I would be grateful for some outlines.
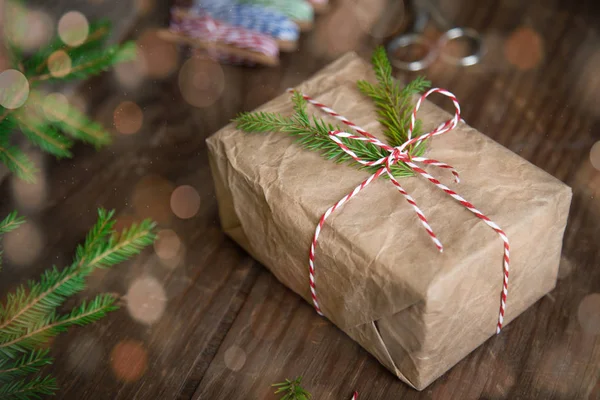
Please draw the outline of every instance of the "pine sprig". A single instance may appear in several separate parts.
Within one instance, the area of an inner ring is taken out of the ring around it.
[[[155,238],[154,229],[155,225],[151,220],[146,220],[139,224],[135,224],[118,234],[112,231],[114,224],[113,213],[100,209],[98,221],[92,230],[88,233],[84,245],[77,248],[74,263],[60,272],[55,266],[44,272],[38,282],[29,282],[27,286],[22,285],[7,297],[6,305],[0,309],[0,331],[8,337],[7,341],[11,341],[15,337],[35,329],[36,323],[43,317],[48,324],[56,321],[56,317],[53,313],[56,308],[63,304],[67,298],[82,291],[85,287],[85,279],[95,268],[106,268],[126,260],[137,254],[145,247],[153,243]],[[0,350],[12,354],[21,350],[19,347],[7,348],[2,346],[3,340],[0,336]]]
[[[431,83],[420,76],[401,89],[399,84],[392,76],[392,68],[384,48],[380,47],[375,50],[372,60],[373,67],[377,78],[378,84],[374,85],[367,81],[361,80],[357,82],[358,87],[361,92],[369,97],[374,101],[379,117],[379,121],[384,127],[384,131],[391,146],[399,146],[407,140],[407,133],[410,122],[410,114],[412,111],[412,96],[421,93],[430,87]],[[413,133],[413,137],[418,136],[420,131],[420,124],[416,124]]]
[[[284,382],[273,384],[272,386],[277,388],[274,394],[283,394],[280,400],[310,400],[313,396],[308,392],[302,388],[301,383],[302,377],[300,376],[293,380],[286,379]]]
[[[330,139],[329,132],[334,131],[343,131],[340,127],[328,123],[316,117],[310,118],[306,112],[306,100],[300,95],[295,93],[293,97],[295,114],[290,117],[275,113],[262,112],[248,113],[241,113],[234,121],[239,129],[248,132],[266,133],[271,132],[280,132],[290,134],[300,145],[309,150],[319,152],[324,157],[337,163],[355,163],[359,168],[374,172],[381,167],[374,166],[368,167],[357,163],[334,142]],[[380,148],[368,142],[351,140],[346,138],[339,139],[361,158],[368,160],[377,160],[388,155]],[[392,171],[395,176],[411,176],[411,172],[405,164],[397,163],[392,166]]]
[[[87,51],[77,57],[71,58],[71,66],[68,72],[64,76],[56,77],[49,71],[47,65],[42,74],[31,77],[29,82],[34,83],[45,81],[49,82],[64,81],[76,79],[83,79],[100,73],[107,70],[115,64],[132,60],[135,56],[135,44],[132,42],[128,42],[122,45],[114,45],[101,49]]]
[[[35,182],[35,177],[38,171],[33,162],[17,147],[10,144],[8,135],[3,135],[0,131],[0,161],[12,172],[16,174],[16,176],[25,181],[30,183]]]
[[[34,350],[19,357],[13,360],[9,359],[0,359],[0,383],[5,383],[13,380],[16,378],[28,375],[32,373],[35,373],[44,366],[52,363],[52,359],[49,355],[49,349],[42,349],[38,350]]]
[[[290,116],[266,112],[241,113],[234,120],[238,129],[248,132],[257,132],[261,133],[276,132],[287,133],[306,149],[318,152],[326,159],[341,163],[351,163],[360,168],[374,172],[382,166],[367,167],[357,162],[340,148],[329,136],[329,131],[345,131],[315,116],[310,118],[306,110],[307,103],[300,93],[293,92],[294,113]],[[375,85],[366,81],[358,81],[358,87],[361,92],[371,98],[376,106],[380,122],[391,146],[398,147],[408,140],[407,133],[410,123],[412,108],[412,97],[429,87],[430,83],[422,78],[418,78],[402,88],[392,76],[392,69],[384,49],[380,47],[374,53],[372,63],[378,83]],[[390,155],[384,150],[368,142],[339,138],[342,142],[360,158],[367,161],[375,161]],[[397,177],[404,177],[413,175],[412,171],[405,163],[399,162],[392,166],[392,174]],[[406,150],[414,157],[421,156],[425,150],[426,143],[422,142],[416,146],[409,146]],[[420,134],[420,121],[416,122],[412,138]]]
[[[117,309],[115,294],[99,294],[90,301],[85,301],[65,314],[61,314],[58,309],[70,297],[84,290],[86,277],[97,268],[106,268],[123,261],[137,254],[145,247],[151,244],[155,238],[155,224],[148,220],[135,224],[119,233],[114,231],[114,211],[99,209],[97,222],[87,235],[84,242],[77,247],[73,263],[65,269],[51,268],[45,271],[38,281],[30,281],[7,295],[6,300],[0,303],[0,398],[24,400],[37,399],[42,395],[54,393],[57,389],[55,380],[48,376],[42,377],[37,375],[42,367],[53,362],[48,350],[41,347],[51,338],[65,331],[72,326],[83,326],[94,322],[104,317],[108,313]],[[0,234],[11,231],[24,222],[16,213],[11,213],[0,222]]]
[[[76,325],[82,326],[96,321],[104,317],[109,312],[118,309],[115,305],[116,298],[110,294],[97,295],[91,302],[84,302],[78,307],[72,310],[68,315],[60,316],[53,313],[44,319],[40,320],[25,333],[16,335],[4,335],[0,341],[0,353],[9,358],[14,358],[17,354],[35,350],[45,343],[51,338],[65,331],[70,327]]]
[[[45,109],[45,113],[53,118],[55,127],[69,135],[73,138],[90,144],[97,148],[107,145],[111,142],[111,137],[107,130],[98,123],[89,119],[88,117],[69,104],[61,104],[54,107],[50,106]]]
[[[103,48],[111,31],[111,24],[109,20],[101,19],[103,20],[94,21],[90,23],[88,36],[82,44],[76,47],[72,47],[66,44],[57,36],[47,45],[43,48],[38,50],[24,62],[25,76],[32,77],[38,75],[44,72],[47,67],[47,62],[52,53],[59,50],[64,50],[71,59],[78,58],[87,51],[92,50],[98,50]]]
[[[41,395],[52,395],[58,388],[55,379],[48,375],[42,377],[38,376],[30,380],[22,379],[24,380],[19,380],[0,386],[0,398],[4,400],[19,400],[42,399]]]
[[[16,211],[13,211],[6,217],[0,222],[0,236],[13,230],[17,228],[25,222],[25,220],[23,217],[19,217]],[[3,252],[0,247],[0,270],[2,266],[2,256]],[[1,310],[1,304],[0,307],[0,316],[2,315]]]
[[[54,155],[58,158],[72,157],[72,153],[68,150],[73,144],[73,142],[61,134],[42,117],[33,110],[28,108],[22,108],[12,113],[12,117],[17,121],[21,131],[29,141],[44,151]]]
[[[18,47],[21,38],[27,34],[27,7],[21,0],[7,0],[4,28],[12,67],[19,70],[28,78],[29,97],[26,103],[17,110],[6,109],[0,106],[0,159],[15,176],[28,182],[35,182],[37,170],[31,160],[11,141],[12,133],[18,130],[31,142],[42,150],[60,158],[73,156],[70,150],[74,140],[81,140],[98,148],[110,143],[110,134],[99,124],[93,121],[70,105],[56,104],[45,104],[52,101],[34,90],[36,86],[45,83],[63,82],[76,79],[85,79],[108,69],[116,64],[134,59],[136,55],[136,46],[134,42],[106,46],[111,33],[111,25],[108,20],[92,21],[87,38],[82,44],[71,46],[63,42],[57,34],[48,44],[29,55]],[[69,59],[69,67],[63,76],[58,76],[50,71],[49,64],[52,55],[58,51],[64,52]],[[42,99],[45,106],[42,114]]]
[[[0,222],[0,235],[12,231],[17,228],[25,222],[25,217],[20,217],[16,211],[13,211]]]

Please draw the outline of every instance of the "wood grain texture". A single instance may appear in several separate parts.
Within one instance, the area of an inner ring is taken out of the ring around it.
[[[330,12],[319,17],[312,33],[303,35],[297,52],[283,55],[281,65],[270,70],[223,66],[211,82],[224,84],[223,92],[204,107],[193,107],[184,100],[178,82],[184,57],[174,71],[147,77],[137,86],[127,87],[114,72],[91,81],[82,92],[93,115],[116,132],[113,145],[99,152],[78,144],[74,160],[44,162],[42,184],[28,191],[11,177],[0,185],[0,214],[15,208],[28,215],[32,228],[12,243],[0,281],[0,292],[4,293],[25,280],[34,278],[52,263],[65,264],[95,218],[95,207],[116,208],[122,225],[148,215],[158,220],[162,229],[173,230],[181,241],[175,260],[162,260],[152,248],[133,261],[92,277],[87,295],[104,290],[123,294],[123,308],[93,326],[71,330],[51,343],[56,362],[50,369],[62,388],[57,399],[276,399],[269,384],[300,375],[315,399],[347,399],[356,388],[361,400],[414,399],[600,399],[600,306],[593,295],[600,293],[600,171],[600,155],[590,158],[591,146],[600,140],[600,66],[599,5],[595,1],[439,0],[440,8],[458,25],[473,27],[483,34],[487,50],[481,63],[465,69],[437,61],[425,73],[435,86],[443,87],[458,95],[466,122],[573,187],[574,193],[557,288],[424,391],[416,392],[397,380],[372,357],[280,283],[221,233],[204,140],[239,112],[252,109],[307,78],[346,51],[353,50],[367,58],[387,29],[369,29],[369,25],[392,17],[361,19],[355,10],[367,0],[333,0]],[[133,36],[141,38],[147,52],[157,51],[167,62],[173,50],[155,43],[147,31],[165,22],[166,5],[150,0],[150,13],[139,21]],[[192,185],[200,196],[200,209],[194,218],[182,220],[173,215],[170,206],[171,192],[179,185]],[[133,135],[120,135],[113,126],[114,111],[122,101],[134,101],[144,113],[141,129]],[[157,289],[138,298],[127,292],[141,279],[158,283]],[[165,305],[155,322],[143,324],[134,318],[141,309],[147,313]],[[39,249],[18,244],[29,243],[36,231],[41,239]],[[113,1],[97,1],[101,9],[111,9]],[[414,76],[396,72],[399,79],[408,80]],[[376,0],[371,7],[385,5],[387,0]],[[41,192],[42,202],[31,200]],[[440,98],[441,107],[452,107]]]

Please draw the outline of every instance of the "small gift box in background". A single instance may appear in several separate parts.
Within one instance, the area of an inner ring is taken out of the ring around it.
[[[207,140],[222,226],[226,233],[269,269],[284,284],[311,303],[318,298],[318,310],[361,345],[402,380],[420,391],[495,333],[502,322],[510,322],[555,286],[563,236],[571,199],[571,188],[472,128],[425,100],[417,115],[422,121],[422,132],[445,130],[449,133],[428,139],[424,157],[408,157],[396,148],[379,148],[386,156],[379,166],[411,162],[416,175],[397,179],[401,188],[367,170],[333,162],[305,149],[286,134],[278,132],[264,134],[243,132],[232,123]],[[366,131],[385,141],[374,105],[369,98],[356,89],[357,80],[376,81],[370,66],[354,54],[347,54],[296,89],[332,108],[312,109],[308,113],[323,116],[323,111],[336,111],[360,125],[354,137],[339,131],[331,135],[331,150],[351,139],[375,142]],[[292,115],[295,111],[287,93],[262,106],[259,111]],[[428,173],[443,181],[451,181],[448,165],[434,160],[450,163],[460,175],[462,182],[445,187]],[[510,293],[504,306],[510,256]],[[456,192],[472,203],[460,201]],[[435,247],[444,245],[443,254]]]

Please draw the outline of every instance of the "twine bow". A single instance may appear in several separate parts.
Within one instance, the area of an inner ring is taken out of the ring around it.
[[[503,273],[504,277],[501,295],[501,301],[497,325],[496,334],[501,332],[506,306],[509,272],[509,241],[503,230],[469,202],[421,168],[415,163],[420,163],[450,170],[457,184],[459,180],[459,174],[452,166],[433,159],[422,157],[411,157],[407,149],[412,145],[416,145],[425,140],[448,132],[455,128],[460,121],[460,106],[455,96],[448,91],[438,88],[434,88],[422,95],[417,102],[411,115],[410,125],[407,134],[407,141],[398,147],[389,146],[333,110],[303,94],[303,98],[323,111],[355,130],[359,135],[341,131],[329,131],[329,137],[347,154],[360,164],[367,166],[382,166],[378,170],[332,206],[322,215],[316,228],[309,254],[309,273],[311,294],[314,306],[319,315],[323,315],[317,296],[315,280],[315,250],[321,230],[327,218],[376,179],[386,173],[396,188],[413,208],[422,225],[439,251],[443,252],[443,246],[415,201],[403,188],[396,178],[392,174],[391,167],[398,162],[403,162],[416,173],[424,177],[453,198],[479,218],[495,231],[504,242]],[[451,99],[455,108],[454,116],[430,132],[414,138],[412,136],[416,119],[416,115],[424,99],[434,93],[439,93]],[[375,161],[367,161],[360,158],[342,142],[341,138],[368,142],[386,151],[390,154]]]

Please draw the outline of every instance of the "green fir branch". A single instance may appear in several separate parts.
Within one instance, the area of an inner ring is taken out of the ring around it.
[[[32,161],[18,148],[10,143],[15,128],[15,124],[9,114],[9,110],[5,109],[0,118],[0,161],[12,172],[16,174],[19,178],[31,183],[34,181],[37,170]]]
[[[48,375],[42,377],[38,376],[30,380],[22,379],[24,380],[19,380],[0,386],[0,398],[4,400],[19,400],[42,399],[41,395],[51,395],[58,390],[58,387],[55,379]]]
[[[77,247],[75,259],[72,265],[60,271],[54,266],[43,273],[38,282],[30,281],[26,285],[20,285],[13,293],[9,293],[4,306],[0,305],[0,332],[7,332],[13,334],[25,331],[41,317],[49,315],[69,297],[83,290],[85,286],[85,278],[91,270],[90,268],[81,271],[86,262],[107,239],[113,233],[114,219],[114,211],[107,211],[103,209],[98,209],[98,220],[86,237],[84,244]]]
[[[107,70],[114,65],[123,62],[130,61],[136,57],[135,42],[125,42],[127,43],[114,45],[101,49],[91,50],[81,54],[77,57],[71,58],[71,67],[66,75],[59,77],[55,77],[48,69],[47,65],[39,76],[37,75],[30,78],[30,83],[65,81],[76,79],[84,79]]]
[[[113,229],[116,222],[114,218],[115,211],[113,210],[108,211],[102,208],[98,209],[98,219],[96,223],[88,233],[84,243],[77,246],[76,253],[75,262],[78,267],[85,263],[85,259],[91,254],[114,232]]]
[[[17,378],[38,372],[43,366],[51,364],[53,360],[49,355],[49,349],[41,349],[39,350],[34,350],[14,359],[0,359],[0,383],[4,383],[9,382]]]
[[[0,353],[10,358],[14,358],[17,354],[35,350],[45,343],[52,337],[66,331],[69,327],[77,325],[81,326],[89,324],[103,318],[107,313],[119,309],[115,305],[116,299],[114,295],[110,294],[102,294],[97,296],[90,302],[84,302],[78,307],[72,310],[68,315],[58,316],[54,313],[45,318],[40,320],[25,333],[20,333],[15,335],[7,334],[3,334],[0,340]]]
[[[274,113],[261,112],[251,113],[242,113],[234,120],[238,128],[247,132],[256,132],[260,133],[277,132],[287,133],[294,138],[296,142],[308,150],[319,152],[324,158],[339,163],[353,163],[359,167],[375,173],[381,166],[365,166],[356,162],[353,158],[342,150],[329,136],[330,131],[344,131],[338,126],[334,126],[316,117],[310,119],[306,113],[306,101],[297,93],[293,97],[295,112],[293,116],[287,117]],[[344,138],[339,139],[359,157],[366,160],[377,160],[387,156],[384,150],[370,143]],[[392,171],[394,175],[400,177],[413,175],[411,171],[403,162],[392,165]]]
[[[61,134],[42,117],[35,112],[32,107],[25,106],[12,113],[12,117],[17,121],[23,135],[28,138],[31,143],[37,146],[44,151],[53,155],[59,158],[71,157],[72,153],[69,150],[73,142]]]
[[[0,222],[0,235],[10,232],[15,229],[22,225],[25,221],[24,217],[19,217],[16,211],[13,211],[6,217]],[[0,248],[0,270],[2,266],[2,256],[3,252]],[[0,304],[0,318],[2,314],[2,308]]]
[[[20,400],[40,399],[44,395],[53,394],[57,389],[56,382],[51,376],[39,376],[41,368],[53,362],[48,349],[44,348],[48,340],[72,327],[90,324],[104,317],[108,313],[117,309],[117,297],[112,294],[99,294],[89,302],[85,301],[62,316],[57,310],[70,297],[84,290],[86,277],[96,268],[106,268],[125,260],[138,253],[155,239],[155,224],[148,220],[135,224],[119,233],[114,232],[114,211],[99,209],[97,222],[87,235],[83,243],[77,247],[73,263],[63,270],[53,267],[45,271],[38,281],[30,281],[7,295],[6,300],[0,303],[0,398]],[[13,212],[0,222],[0,234],[13,230],[24,220]]]
[[[290,116],[266,112],[241,113],[234,120],[238,129],[248,132],[256,132],[260,133],[279,132],[289,134],[302,146],[309,150],[319,152],[324,158],[340,163],[351,163],[359,168],[375,173],[381,166],[365,166],[357,162],[331,139],[329,131],[345,131],[315,116],[310,118],[306,110],[307,102],[300,93],[294,92],[292,100],[294,105],[294,113]],[[375,85],[365,81],[358,81],[358,89],[373,100],[386,136],[390,145],[394,147],[400,146],[408,140],[407,132],[409,127],[412,109],[412,97],[429,87],[430,83],[419,77],[402,89],[392,76],[392,69],[384,49],[380,47],[375,51],[372,61],[378,84]],[[347,138],[339,138],[341,142],[351,150],[360,158],[366,161],[377,161],[389,155],[387,151],[371,143]],[[392,174],[397,177],[413,176],[413,171],[402,161],[392,165]],[[415,146],[408,146],[407,151],[413,157],[421,156],[425,150],[426,143],[422,142]],[[412,137],[418,136],[420,132],[420,121],[416,122]]]
[[[50,43],[28,55],[18,47],[21,40],[27,33],[27,7],[22,0],[8,0],[6,10],[4,24],[0,29],[4,30],[12,66],[24,73],[28,80],[30,90],[42,83],[64,82],[75,79],[84,79],[108,69],[116,64],[132,60],[136,57],[137,50],[135,43],[131,42],[106,46],[112,30],[109,20],[92,21],[85,41],[77,46],[66,45],[57,34],[48,42]],[[43,97],[32,89],[26,104],[19,109],[15,110],[0,108],[0,159],[15,176],[28,182],[35,182],[37,170],[29,158],[11,142],[10,138],[16,125],[27,140],[46,152],[60,158],[72,156],[70,149],[74,140],[80,140],[99,148],[110,143],[111,137],[108,131],[70,105],[56,104],[57,108],[48,103],[52,98],[44,99],[43,114],[40,101]],[[51,73],[48,63],[51,55],[57,51],[64,51],[69,58],[70,65],[65,76],[56,76]],[[39,109],[32,111],[33,106]]]
[[[18,148],[10,144],[8,135],[4,136],[0,131],[0,161],[13,173],[18,177],[23,180],[30,183],[35,182],[35,178],[38,171],[33,162]]]
[[[48,57],[56,51],[61,50],[65,51],[70,58],[79,58],[87,52],[100,50],[104,47],[111,32],[111,24],[109,20],[104,19],[102,20],[94,21],[90,23],[88,36],[84,42],[78,46],[72,47],[64,43],[58,35],[47,45],[37,51],[23,62],[26,76],[31,77],[42,73],[46,70],[47,66]]]
[[[358,87],[361,92],[371,98],[375,104],[379,117],[379,122],[385,127],[384,131],[391,146],[399,146],[407,140],[407,133],[410,122],[410,115],[412,111],[412,97],[426,90],[431,86],[430,82],[421,77],[417,78],[401,89],[399,84],[392,76],[392,68],[383,46],[376,49],[372,58],[373,67],[379,84],[375,85],[363,80],[357,82]],[[420,126],[416,124],[412,137],[418,136],[420,131]]]
[[[70,104],[59,103],[51,97],[47,97],[43,100],[44,104],[44,112],[46,116],[54,121],[52,125],[73,138],[90,144],[97,148],[107,145],[111,142],[111,136],[109,132],[97,122],[93,121]],[[33,100],[41,108],[42,99],[41,94],[33,93]]]
[[[302,377],[300,376],[293,380],[286,379],[284,382],[274,384],[271,386],[277,388],[274,394],[283,394],[280,400],[310,400],[313,396],[301,386]]]
[[[88,235],[85,244],[77,249],[75,259],[72,265],[61,271],[54,267],[48,270],[43,274],[38,282],[29,282],[27,289],[22,285],[7,297],[6,306],[0,310],[0,331],[14,337],[30,331],[41,318],[48,318],[47,323],[54,322],[53,311],[64,302],[67,298],[83,290],[85,286],[85,279],[95,268],[106,268],[126,260],[137,254],[145,247],[153,243],[155,236],[154,232],[155,224],[149,220],[133,225],[128,229],[123,230],[121,234],[111,232],[114,223],[112,219],[113,213],[100,210],[98,222]],[[20,349],[16,348],[7,350],[12,354]],[[0,353],[4,348],[0,346]],[[109,234],[113,235],[107,238]]]
[[[16,229],[25,222],[25,217],[19,216],[17,212],[13,211],[6,217],[0,222],[0,235],[6,233],[10,232],[15,229]]]

